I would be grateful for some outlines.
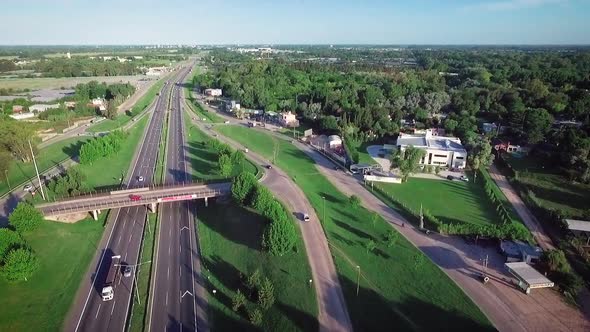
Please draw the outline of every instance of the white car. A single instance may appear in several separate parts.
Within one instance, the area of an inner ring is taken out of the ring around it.
[[[138,176],[137,180],[140,182],[143,182],[144,181],[144,177],[142,176]]]
[[[464,176],[466,175],[462,175],[458,178],[461,180],[467,182],[469,181],[468,177]]]
[[[231,122],[228,120],[227,120],[223,123],[228,124]]]
[[[26,184],[23,188],[24,191],[30,192],[33,188],[34,187],[30,184]]]
[[[307,222],[308,221],[310,221],[310,218],[308,214],[306,212],[303,216],[303,220]]]

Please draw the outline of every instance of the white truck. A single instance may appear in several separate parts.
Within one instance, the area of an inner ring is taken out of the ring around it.
[[[111,301],[114,297],[114,290],[113,286],[117,273],[119,269],[119,265],[118,263],[120,256],[112,256],[108,273],[104,283],[101,294],[103,301]]]

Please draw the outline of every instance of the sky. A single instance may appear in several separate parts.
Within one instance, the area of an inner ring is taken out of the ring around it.
[[[590,0],[356,0],[155,0],[0,0],[0,45],[35,45],[162,44],[391,44],[395,45],[426,44],[590,44]]]

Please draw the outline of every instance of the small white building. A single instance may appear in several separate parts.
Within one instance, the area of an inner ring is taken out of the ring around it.
[[[213,97],[217,97],[222,96],[222,89],[217,89],[207,88],[209,89],[205,89],[205,95],[211,96]]]
[[[396,143],[397,148],[403,152],[407,147],[412,146],[426,151],[425,156],[420,160],[420,164],[462,169],[466,166],[467,152],[463,146],[459,138],[444,136],[433,136],[433,130],[429,129],[422,135],[413,135],[400,133]]]
[[[29,107],[29,111],[35,113],[39,113],[44,112],[49,109],[56,109],[60,107],[60,105],[58,104],[36,104]]]
[[[282,126],[289,127],[296,127],[299,125],[299,121],[296,119],[296,115],[289,111],[287,112],[284,112],[280,114],[279,122]]]
[[[342,146],[342,139],[337,135],[332,135],[328,136],[328,144],[331,149],[334,149]]]

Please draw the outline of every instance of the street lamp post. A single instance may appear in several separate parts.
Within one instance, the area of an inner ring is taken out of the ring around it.
[[[360,285],[360,267],[358,264],[356,267],[358,272],[357,277],[357,289],[356,294],[358,297]]]
[[[11,187],[8,176],[7,175],[8,170],[5,170],[5,175],[7,183],[9,187],[9,190],[11,190]]]
[[[325,200],[326,200],[325,196],[322,196],[323,202],[323,219],[325,223],[326,221],[326,211]]]

